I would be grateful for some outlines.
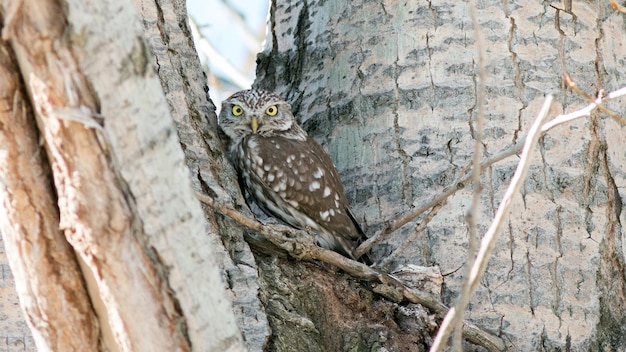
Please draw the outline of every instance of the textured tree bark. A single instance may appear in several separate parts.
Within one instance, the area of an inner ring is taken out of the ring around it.
[[[245,203],[241,197],[237,180],[234,170],[227,159],[217,134],[217,119],[213,103],[207,99],[206,80],[193,44],[187,18],[185,1],[137,1],[137,7],[143,20],[144,34],[149,44],[158,68],[158,74],[175,123],[185,156],[185,160],[191,172],[191,179],[194,190],[214,196],[218,193],[220,199],[227,201],[229,205],[245,211]],[[259,297],[259,288],[257,266],[249,246],[244,240],[242,228],[234,225],[232,220],[215,214],[210,208],[204,213],[211,226],[207,226],[207,235],[218,258],[224,281],[228,286],[239,328],[250,351],[259,351],[264,348],[270,333],[267,318]]]
[[[212,225],[205,222],[189,181],[189,176],[168,109],[137,20],[137,14],[131,4],[123,1],[66,1],[4,1],[0,9],[4,17],[3,38],[8,40],[28,89],[37,115],[37,123],[50,164],[50,172],[53,178],[59,217],[57,225],[84,264],[82,268],[91,300],[78,303],[96,308],[102,330],[98,331],[96,322],[79,327],[96,342],[102,338],[108,350],[139,351],[229,350],[236,351],[244,349],[229,300],[224,289],[213,252]],[[41,307],[44,318],[32,316],[36,325],[56,316]],[[26,226],[10,217],[3,228]],[[47,341],[37,346],[42,350],[56,341],[44,336]],[[114,340],[106,340],[106,326],[111,329]],[[2,204],[10,209],[16,205],[5,198]],[[27,293],[21,297],[23,303],[35,298]],[[77,270],[76,261],[63,263]],[[25,276],[16,281],[28,281],[31,277]],[[38,252],[45,249],[32,244]],[[57,326],[53,319],[46,324]],[[73,350],[67,346],[56,350]]]
[[[357,217],[367,223],[370,235],[400,213],[426,202],[455,181],[472,158],[476,93],[476,49],[466,2],[372,1],[273,1],[271,25],[266,51],[259,58],[257,86],[277,92],[290,102],[304,127],[327,148],[339,169]],[[626,348],[624,299],[625,293],[622,199],[624,195],[625,127],[596,113],[591,117],[553,130],[541,140],[540,153],[516,202],[482,285],[472,301],[467,316],[475,323],[502,336],[518,350],[618,350]],[[613,10],[608,2],[572,4],[570,11],[558,3],[525,2],[523,6],[505,2],[482,2],[477,12],[486,43],[487,126],[484,134],[485,158],[521,140],[548,93],[556,94],[558,111],[571,111],[587,103],[563,86],[562,72],[569,71],[580,88],[593,95],[597,89],[614,90],[626,84],[623,66],[624,15]],[[416,241],[392,264],[392,268],[402,264],[438,265],[445,275],[444,298],[452,305],[461,282],[467,246],[465,216],[472,198],[472,188],[455,192]],[[479,233],[488,226],[517,161],[513,156],[489,168],[482,178],[482,203],[477,217]],[[373,250],[380,259],[399,246],[415,227],[408,225]],[[300,298],[294,298],[287,307],[293,320],[311,319],[311,329],[320,332],[321,321],[311,318],[311,312],[299,308]],[[277,313],[268,310],[276,340],[284,338]],[[261,265],[263,281],[278,283],[270,274]],[[622,112],[623,101],[608,104]],[[280,280],[302,280],[286,274]]]
[[[92,302],[78,305],[75,318],[85,321],[82,342],[109,350],[242,350],[244,346],[214,262],[221,263],[240,324],[250,350],[290,351],[393,350],[426,350],[436,329],[432,314],[417,305],[397,304],[382,299],[367,286],[325,265],[295,261],[265,247],[255,247],[259,273],[238,225],[207,210],[205,222],[192,190],[203,191],[245,212],[233,174],[218,143],[213,106],[203,100],[200,71],[190,45],[182,1],[136,2],[144,20],[143,33],[127,3],[120,1],[2,2],[3,38],[8,39],[34,104],[55,187],[62,232],[78,255]],[[307,130],[328,149],[340,171],[355,212],[371,235],[396,215],[424,203],[456,180],[471,159],[474,132],[476,48],[465,2],[274,1],[268,49],[260,58],[258,85],[288,98]],[[624,126],[598,115],[555,129],[542,139],[540,153],[521,192],[482,285],[467,314],[471,321],[511,342],[515,350],[618,350],[626,348],[624,253],[621,222],[625,156]],[[583,100],[562,87],[561,74],[565,69],[585,91],[616,89],[626,82],[622,68],[623,18],[606,4],[575,3],[565,12],[556,3],[528,2],[521,6],[501,2],[481,3],[479,18],[487,44],[487,126],[484,141],[487,157],[522,139],[546,92],[556,93],[560,110],[571,111]],[[453,304],[462,276],[467,241],[465,219],[473,190],[463,188],[450,197],[415,244],[393,262],[391,268],[407,263],[440,266],[445,275],[444,298]],[[16,232],[18,201],[28,200],[8,182],[19,179],[12,163],[21,159],[6,152],[2,160],[4,217],[2,232],[14,252],[56,246],[70,273],[80,270],[66,245],[51,233],[24,243]],[[486,228],[517,161],[513,157],[492,166],[483,176],[483,199],[478,230]],[[375,248],[374,257],[383,258],[409,235],[414,226],[407,226]],[[143,35],[147,36],[185,154],[180,149]],[[22,286],[26,275],[44,274],[19,256],[11,262]],[[58,278],[50,288],[83,287],[80,278]],[[63,339],[43,327],[41,350]],[[15,148],[26,145],[11,143],[14,133],[1,125],[0,139]],[[46,287],[28,282],[33,291],[23,291],[26,312],[33,294]],[[25,193],[31,197],[53,196],[39,176],[43,193]],[[3,81],[2,98],[14,97]],[[112,328],[116,340],[106,338],[106,325]],[[93,320],[90,304],[97,313],[100,332]],[[183,161],[192,169],[191,183]],[[42,319],[30,312],[34,325]]]
[[[41,148],[33,114],[11,48],[3,43],[0,47],[0,144],[3,150],[0,166],[2,197],[0,217],[4,246],[10,261],[21,303],[34,338],[40,351],[97,351],[102,349],[99,345],[100,331],[97,318],[91,306],[86,287],[75,255],[59,228],[58,223],[59,216],[45,151]]]

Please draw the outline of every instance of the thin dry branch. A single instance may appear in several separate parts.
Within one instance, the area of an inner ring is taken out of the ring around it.
[[[597,108],[601,111],[605,113],[610,117],[622,124],[626,124],[626,119],[623,118],[616,113],[607,108],[601,104],[605,91],[601,90],[597,93],[597,97],[595,98],[587,94],[579,88],[569,75],[570,74],[565,73],[564,76],[565,82],[567,87],[577,94],[584,98],[588,101],[592,103],[596,103]]]
[[[626,95],[626,87],[623,87],[604,96],[600,95],[590,104],[583,108],[567,114],[562,114],[557,116],[548,122],[543,125],[541,129],[542,133],[545,133],[555,127],[562,124],[575,120],[579,118],[590,116],[591,112],[600,106],[599,104]],[[626,124],[626,122],[621,122],[622,124]],[[620,117],[620,119],[624,119]]]
[[[462,313],[465,309],[472,295],[478,287],[478,283],[485,271],[490,255],[494,248],[505,219],[508,214],[513,198],[518,192],[525,179],[535,148],[541,135],[541,127],[547,116],[553,100],[552,96],[548,96],[538,116],[532,126],[526,138],[521,156],[520,161],[509,186],[496,213],[493,221],[482,239],[480,248],[474,264],[471,268],[469,275],[466,279],[456,307],[450,309],[443,320],[436,338],[430,350],[432,352],[437,352],[442,351],[451,332],[456,323],[457,316],[462,318]]]
[[[427,226],[430,222],[437,214],[439,210],[443,205],[444,203],[434,205],[427,215],[416,228],[414,232],[407,238],[403,244],[396,249],[389,255],[382,260],[375,266],[385,268],[403,251],[408,247]]]
[[[476,219],[479,209],[482,190],[481,177],[482,174],[480,166],[483,148],[482,137],[484,126],[485,84],[486,77],[483,52],[484,46],[484,42],[478,19],[475,0],[469,0],[470,14],[472,21],[474,36],[476,43],[478,61],[477,63],[478,69],[476,77],[478,81],[477,96],[477,102],[476,129],[474,133],[475,143],[473,158],[473,164],[472,179],[473,189],[472,204],[466,218],[468,229],[467,274],[474,264],[476,251],[478,246]],[[460,332],[462,328],[464,310],[458,310],[458,318],[455,320],[454,331],[457,331],[453,339],[452,350],[461,352],[462,346],[462,336]],[[470,296],[460,295],[456,307],[466,306],[469,300]],[[468,283],[465,281],[461,290],[466,292]]]
[[[358,279],[367,281],[371,283],[375,291],[389,300],[396,302],[406,301],[422,305],[432,311],[441,319],[449,309],[443,303],[429,293],[406,286],[399,280],[391,275],[379,271],[359,262],[350,259],[330,250],[317,246],[314,242],[313,237],[305,232],[290,227],[277,224],[264,224],[243,214],[229,206],[223,204],[206,195],[197,193],[197,198],[215,211],[232,219],[241,225],[257,232],[270,242],[286,251],[293,257],[300,260],[318,260],[341,269],[353,277]],[[468,341],[482,346],[491,351],[501,351],[509,349],[503,340],[466,322],[463,331],[463,335]]]
[[[365,253],[375,245],[387,237],[391,234],[434,206],[443,202],[451,195],[460,189],[464,188],[465,184],[469,181],[469,176],[465,182],[458,182],[445,188],[442,193],[434,197],[429,201],[417,208],[413,209],[406,213],[402,214],[390,222],[388,222],[385,228],[371,237],[360,245],[355,251],[356,256],[359,257]]]
[[[465,187],[472,180],[471,163],[462,169],[462,175],[451,185],[447,187],[439,194],[435,196],[422,205],[398,216],[387,224],[385,228],[371,237],[357,248],[355,252],[357,256],[364,254],[375,245],[384,239],[434,206],[442,203],[449,197]],[[523,141],[518,143],[484,160],[480,165],[480,171],[484,170],[494,164],[506,158],[519,153],[523,146]]]
[[[611,6],[616,10],[621,13],[626,14],[626,9],[625,7],[618,4],[615,0],[611,0]]]

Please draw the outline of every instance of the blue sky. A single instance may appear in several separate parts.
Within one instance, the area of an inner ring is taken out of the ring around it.
[[[225,60],[251,81],[255,78],[255,68],[254,61],[255,53],[262,49],[261,42],[265,36],[265,26],[268,10],[269,0],[187,0],[187,8],[190,15],[200,27],[200,31],[207,40]],[[209,61],[209,66],[214,74],[222,78],[227,75],[214,63]],[[234,11],[228,8],[225,3],[229,4]],[[201,60],[205,59],[200,53]]]

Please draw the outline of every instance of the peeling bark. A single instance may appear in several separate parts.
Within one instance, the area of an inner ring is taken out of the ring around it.
[[[82,258],[94,276],[99,290],[93,295],[100,295],[107,308],[108,320],[117,343],[122,351],[167,349],[172,350],[189,350],[190,346],[176,301],[170,296],[168,287],[159,270],[165,271],[158,259],[147,247],[141,219],[137,217],[133,197],[116,169],[117,160],[111,152],[99,121],[100,104],[76,60],[70,43],[63,35],[67,21],[59,4],[47,3],[42,7],[25,1],[18,13],[5,23],[5,33],[15,51],[23,76],[29,79],[28,83],[51,165],[59,206],[59,227],[63,230],[68,241]],[[159,323],[155,324],[136,324],[136,320]]]
[[[45,152],[39,145],[39,137],[30,104],[27,98],[11,48],[4,44],[0,45],[0,144],[3,150],[0,166],[2,197],[0,220],[4,245],[13,272],[20,301],[39,351],[101,351],[99,324],[88,295],[75,254],[58,227],[59,216]]]
[[[106,346],[102,349],[129,351],[243,350],[244,346],[217,266],[213,248],[216,241],[205,234],[213,232],[211,225],[203,221],[202,211],[194,194],[174,127],[133,7],[124,1],[70,1],[65,2],[47,1],[4,2],[0,8],[5,17],[3,36],[15,52],[19,69],[25,80],[37,117],[37,123],[49,161],[58,211],[57,226],[77,254],[91,300],[81,302],[96,309],[101,328],[100,335]],[[113,340],[106,339],[106,329],[111,328]]]

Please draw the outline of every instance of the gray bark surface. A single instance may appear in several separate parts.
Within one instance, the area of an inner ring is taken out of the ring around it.
[[[274,1],[267,48],[260,56],[256,86],[277,92],[290,102],[301,123],[328,150],[338,168],[357,218],[366,223],[370,236],[395,216],[427,201],[455,182],[463,167],[471,162],[474,141],[477,48],[466,2],[433,1]],[[618,350],[626,348],[625,290],[622,199],[626,182],[624,126],[598,113],[552,130],[543,139],[522,191],[517,197],[485,277],[466,315],[472,322],[509,340],[516,350]],[[486,158],[518,142],[526,133],[547,94],[555,94],[557,102],[552,114],[574,111],[588,103],[563,86],[562,75],[566,70],[583,90],[593,96],[598,89],[615,90],[626,83],[623,67],[624,15],[611,9],[609,2],[575,2],[569,13],[561,3],[532,1],[520,4],[490,0],[479,4],[478,17],[485,42],[486,88],[486,127],[483,140]],[[427,228],[393,264],[439,265],[445,275],[444,298],[453,305],[463,276],[467,247],[467,227],[464,218],[471,204],[471,186],[452,195]],[[477,217],[479,234],[487,228],[518,160],[512,156],[484,171],[482,201]],[[409,224],[373,250],[375,257],[384,258],[410,234],[415,225]],[[623,111],[623,100],[607,104],[618,112]]]
[[[138,1],[144,26],[144,32],[154,57],[157,70],[185,155],[185,161],[190,170],[190,178],[195,192],[206,192],[213,196],[217,191],[222,198],[231,200],[230,205],[240,207],[244,204],[239,192],[236,174],[227,159],[217,134],[217,119],[213,103],[207,99],[206,82],[191,36],[187,20],[185,1],[169,1],[147,2],[145,7],[142,1]],[[243,238],[243,228],[234,225],[232,220],[216,214],[210,209],[206,209],[205,214],[207,218],[206,236],[216,256],[215,261],[220,266],[223,282],[227,284],[239,327],[249,351],[261,351],[269,338],[269,325],[259,297],[258,275],[255,261],[250,248]]]

